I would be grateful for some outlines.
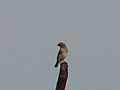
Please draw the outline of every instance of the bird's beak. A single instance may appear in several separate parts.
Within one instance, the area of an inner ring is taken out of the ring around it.
[[[59,46],[59,44],[56,45]]]

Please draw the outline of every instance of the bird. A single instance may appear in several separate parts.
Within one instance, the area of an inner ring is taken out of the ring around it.
[[[56,45],[60,47],[60,48],[57,55],[57,60],[55,65],[54,66],[54,67],[58,67],[59,63],[65,59],[67,57],[68,53],[68,49],[65,43],[61,42]]]

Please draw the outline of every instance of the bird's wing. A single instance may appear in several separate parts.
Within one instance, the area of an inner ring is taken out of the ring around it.
[[[60,62],[62,58],[62,51],[60,49],[57,56],[57,61]]]

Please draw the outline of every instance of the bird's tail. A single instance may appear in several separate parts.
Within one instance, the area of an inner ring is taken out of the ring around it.
[[[56,65],[55,63],[54,67],[58,67],[59,62],[56,62]]]

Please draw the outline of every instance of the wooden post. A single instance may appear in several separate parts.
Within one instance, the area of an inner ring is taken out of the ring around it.
[[[56,86],[56,90],[65,90],[67,80],[68,76],[68,66],[67,62],[63,62],[60,64],[60,68],[58,80]]]

